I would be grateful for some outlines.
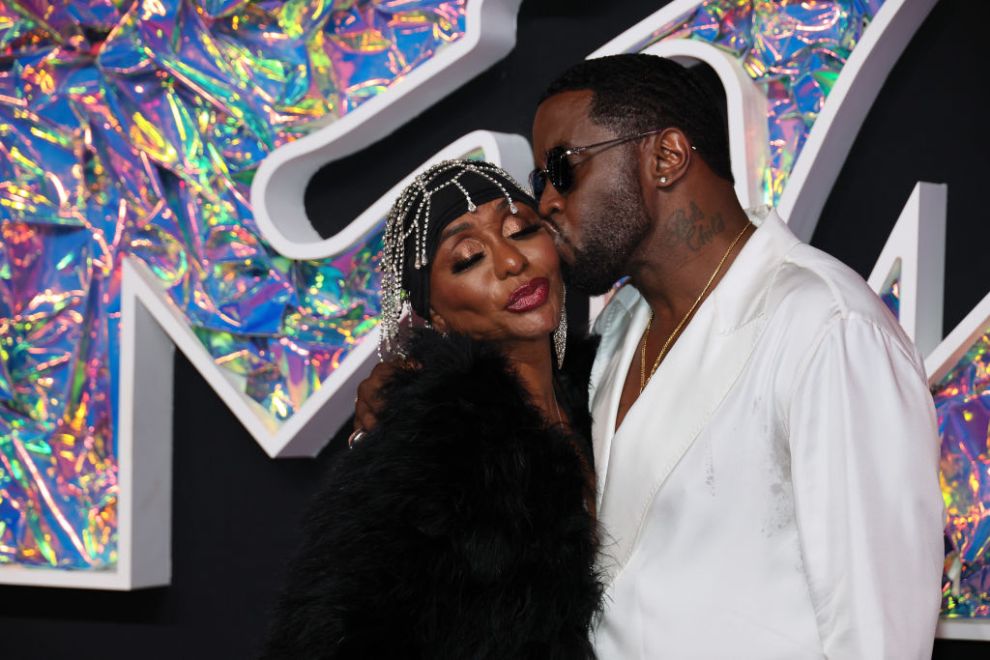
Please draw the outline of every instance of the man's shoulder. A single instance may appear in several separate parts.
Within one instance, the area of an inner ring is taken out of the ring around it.
[[[827,323],[834,319],[859,319],[871,322],[883,329],[900,334],[899,325],[879,297],[857,273],[836,258],[812,246],[802,243],[795,246],[784,255],[780,266],[768,287],[766,308],[769,316],[799,316],[806,322]]]
[[[834,257],[816,248],[803,243],[794,246],[784,257],[768,289],[766,307],[767,324],[764,339],[777,346],[773,352],[779,356],[792,353],[793,361],[782,358],[782,362],[796,368],[827,337],[841,337],[840,341],[857,354],[876,352],[888,355],[888,348],[896,346],[896,351],[919,372],[923,374],[923,363],[913,343],[897,320],[880,298],[857,273]]]
[[[793,246],[782,259],[767,289],[764,327],[759,344],[760,366],[765,369],[773,364],[776,375],[774,391],[783,411],[799,385],[812,364],[836,373],[847,373],[846,367],[837,366],[842,362],[857,366],[852,370],[862,374],[872,368],[893,369],[906,377],[911,376],[915,385],[925,388],[924,366],[918,351],[897,320],[879,297],[858,274],[837,259],[804,243]]]
[[[807,324],[823,324],[835,319],[859,318],[868,320],[889,329],[898,328],[898,324],[880,299],[857,273],[836,258],[799,240],[774,210],[754,209],[748,213],[760,227],[754,237],[759,237],[758,246],[763,255],[763,262],[750,276],[758,280],[752,288],[744,289],[759,299],[753,303],[761,308],[765,316],[777,321],[796,316]]]

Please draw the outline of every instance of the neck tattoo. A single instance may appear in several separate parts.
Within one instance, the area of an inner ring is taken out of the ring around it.
[[[731,243],[699,295],[689,309],[666,339],[650,370],[648,378],[646,374],[646,357],[647,341],[655,315],[652,309],[648,324],[641,340],[640,356],[641,360],[640,387],[638,392],[642,393],[648,381],[655,373],[675,338],[695,311],[721,270],[731,252],[742,237],[752,225],[748,222]]]

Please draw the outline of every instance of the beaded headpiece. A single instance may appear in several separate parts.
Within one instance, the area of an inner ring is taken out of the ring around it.
[[[456,159],[435,164],[417,176],[402,192],[387,216],[381,265],[381,314],[379,352],[380,359],[385,353],[402,352],[396,341],[402,315],[409,307],[422,318],[429,320],[429,264],[436,249],[441,231],[451,222],[466,213],[474,213],[480,205],[501,197],[505,198],[513,215],[518,212],[517,201],[537,209],[537,202],[510,174],[493,164],[483,161]]]

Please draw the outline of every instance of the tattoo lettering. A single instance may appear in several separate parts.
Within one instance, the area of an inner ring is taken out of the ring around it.
[[[719,213],[706,217],[699,207],[691,201],[689,212],[679,208],[672,214],[668,223],[670,231],[670,245],[683,244],[695,252],[699,251],[725,229],[725,220]]]

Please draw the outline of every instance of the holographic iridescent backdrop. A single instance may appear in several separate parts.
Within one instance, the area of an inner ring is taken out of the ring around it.
[[[317,125],[338,118],[383,91],[464,32],[465,0],[246,1],[242,0],[5,0],[0,1],[0,372],[0,562],[88,570],[114,566],[116,559],[117,454],[115,445],[121,270],[124,255],[146,262],[220,366],[235,374],[248,396],[278,421],[288,418],[374,326],[378,310],[376,265],[381,233],[345,253],[323,261],[291,261],[273,252],[259,237],[247,198],[252,177],[266,153]]]
[[[946,532],[947,553],[943,583],[943,614],[952,617],[990,617],[990,328],[987,328],[956,366],[933,388],[941,438],[941,477],[948,521]]]
[[[881,298],[884,303],[896,318],[900,319],[900,307],[901,293],[900,288],[902,261],[899,256],[895,261],[879,293]]]
[[[660,27],[630,51],[640,52],[656,42],[674,39],[692,39],[705,42],[726,51],[737,59],[768,99],[769,166],[763,174],[764,203],[776,204],[783,192],[790,173],[823,104],[847,59],[884,0],[818,0],[811,2],[799,0],[708,0],[672,22]]]

